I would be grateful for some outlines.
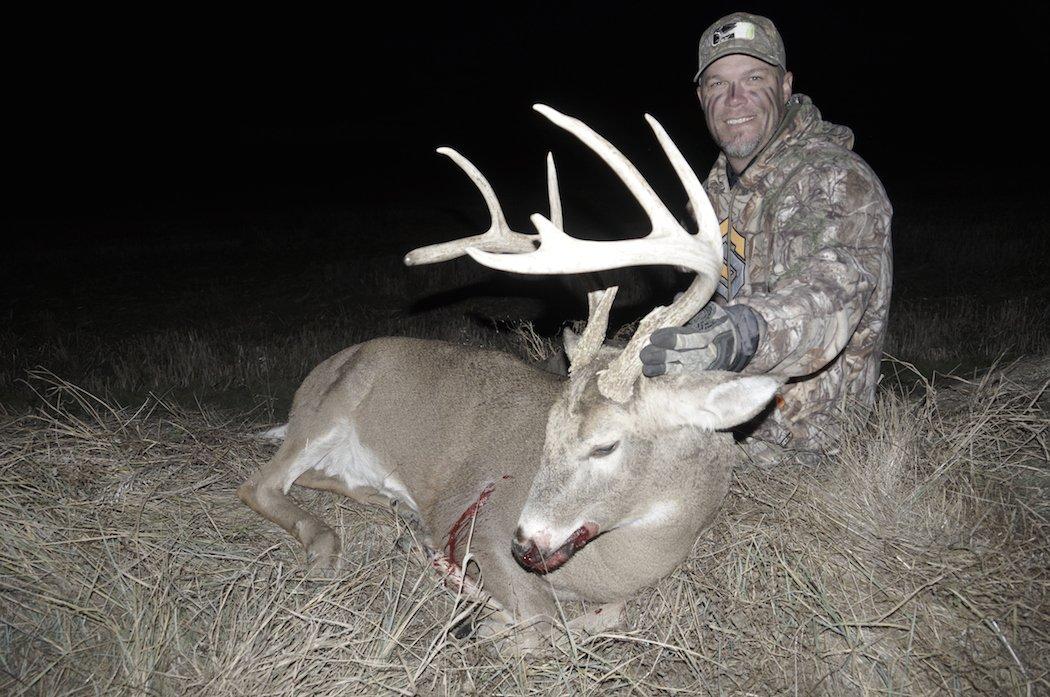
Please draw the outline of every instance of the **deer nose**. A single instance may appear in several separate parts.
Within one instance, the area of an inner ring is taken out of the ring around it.
[[[513,540],[511,544],[511,549],[512,555],[519,564],[528,570],[535,570],[544,562],[544,556],[539,547],[531,540],[523,544],[517,540]]]
[[[550,547],[551,543],[551,534],[549,529],[545,527],[531,529],[531,532],[526,532],[526,526],[519,525],[515,531],[514,540],[517,544],[524,546],[537,546],[545,549]]]
[[[526,535],[523,529],[519,526],[515,532],[514,537],[511,542],[511,551],[514,558],[521,564],[528,566],[535,564],[540,555],[536,541]]]
[[[517,538],[511,541],[511,551],[514,558],[520,563],[525,563],[525,559],[534,555],[535,546],[529,543],[520,542]]]

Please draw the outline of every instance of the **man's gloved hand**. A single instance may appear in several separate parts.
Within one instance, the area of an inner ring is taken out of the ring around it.
[[[710,301],[706,306],[683,326],[657,329],[650,337],[650,343],[643,348],[640,355],[643,365],[643,376],[652,377],[669,373],[697,370],[719,370],[740,371],[747,365],[757,350],[760,331],[761,317],[746,305],[720,306]]]

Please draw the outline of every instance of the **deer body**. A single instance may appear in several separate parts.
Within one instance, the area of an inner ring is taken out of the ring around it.
[[[616,603],[664,577],[688,555],[696,536],[710,520],[726,492],[734,453],[730,435],[690,428],[682,434],[688,447],[676,453],[636,452],[637,471],[632,472],[628,487],[649,495],[624,498],[632,504],[612,511],[600,520],[602,538],[581,548],[571,562],[541,576],[522,568],[511,554],[511,542],[530,494],[535,488],[545,500],[564,487],[572,498],[588,483],[570,481],[575,474],[557,466],[536,480],[551,429],[555,440],[562,440],[561,426],[578,427],[570,416],[571,382],[503,353],[442,342],[403,338],[383,338],[353,346],[326,360],[311,372],[296,394],[282,446],[269,464],[239,490],[242,499],[265,516],[273,508],[266,505],[285,496],[293,483],[342,493],[363,502],[389,503],[421,524],[424,545],[459,565],[468,549],[480,568],[484,586],[512,618],[557,617],[555,599]],[[339,566],[339,545],[334,530],[299,507],[285,527],[305,545],[319,569]],[[575,514],[586,506],[579,500],[569,509]],[[609,483],[596,478],[590,484],[609,489]],[[600,394],[581,395],[600,402]]]
[[[554,376],[501,352],[404,337],[377,339],[348,348],[317,366],[297,391],[282,445],[271,461],[237,490],[242,501],[298,538],[318,568],[338,568],[341,546],[334,530],[286,496],[293,484],[338,492],[364,502],[389,503],[418,523],[433,566],[445,576],[447,584],[493,605],[495,624],[559,617],[558,600],[580,599],[613,606],[573,620],[570,625],[594,632],[618,624],[623,601],[670,573],[688,555],[698,534],[710,523],[726,493],[737,450],[726,430],[755,416],[771,398],[780,381],[771,377],[712,372],[641,378],[637,347],[654,328],[688,319],[711,298],[721,260],[719,227],[695,176],[655,122],[651,121],[701,217],[701,233],[694,237],[682,230],[629,163],[583,124],[542,107],[542,112],[589,143],[624,180],[654,221],[654,232],[644,239],[609,243],[578,242],[562,233],[552,165],[549,172],[554,222],[533,216],[543,242],[537,251],[530,236],[509,232],[487,181],[457,153],[447,151],[471,176],[488,201],[494,227],[486,235],[413,251],[405,260],[411,264],[438,261],[467,253],[491,267],[534,273],[584,271],[643,263],[686,263],[699,275],[675,305],[650,312],[623,352],[602,345],[615,289],[590,294],[591,316],[582,336],[566,335],[571,377]],[[543,256],[553,250],[565,253],[553,262]]]

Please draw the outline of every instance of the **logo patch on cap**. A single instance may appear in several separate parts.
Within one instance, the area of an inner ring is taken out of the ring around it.
[[[727,41],[736,39],[747,40],[754,40],[756,33],[756,25],[750,22],[742,21],[724,25],[714,30],[711,40],[711,45],[716,46]]]

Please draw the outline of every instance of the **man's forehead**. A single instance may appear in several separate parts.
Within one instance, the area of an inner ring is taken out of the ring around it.
[[[708,79],[714,76],[731,76],[760,71],[776,72],[777,67],[752,56],[744,54],[731,54],[718,59],[705,69],[701,79]]]

